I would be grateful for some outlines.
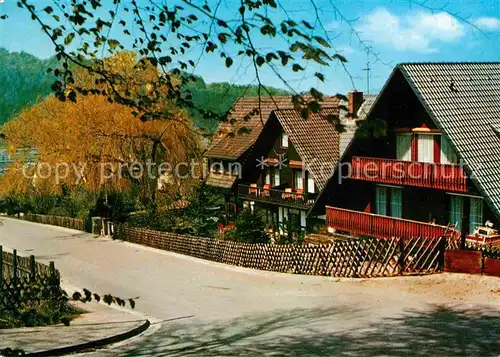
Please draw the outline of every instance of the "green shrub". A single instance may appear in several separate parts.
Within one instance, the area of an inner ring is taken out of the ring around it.
[[[227,233],[227,238],[235,241],[249,243],[269,243],[270,239],[269,235],[265,231],[266,226],[261,216],[257,213],[253,212],[249,209],[243,209],[238,215],[235,224],[235,228]]]

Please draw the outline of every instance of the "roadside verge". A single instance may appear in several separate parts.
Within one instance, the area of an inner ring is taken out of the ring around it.
[[[149,319],[141,318],[122,309],[112,308],[102,303],[77,303],[76,308],[87,311],[71,322],[70,326],[57,325],[51,326],[10,329],[0,330],[0,349],[10,348],[23,350],[26,356],[58,356],[101,348],[115,343],[124,341],[143,333],[151,326]]]

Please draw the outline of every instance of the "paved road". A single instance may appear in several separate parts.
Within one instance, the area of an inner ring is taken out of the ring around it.
[[[28,254],[34,254],[41,260],[53,260],[62,274],[63,282],[102,293],[110,293],[122,297],[140,296],[137,302],[137,310],[156,318],[167,320],[156,333],[123,346],[90,354],[96,356],[183,356],[187,355],[216,356],[234,355],[251,356],[270,355],[274,356],[395,355],[421,356],[436,355],[463,356],[500,354],[500,279],[472,280],[476,290],[484,287],[485,294],[457,296],[429,293],[424,284],[447,286],[446,276],[431,278],[380,279],[375,282],[289,275],[254,271],[240,268],[233,268],[115,241],[107,240],[64,229],[5,219],[1,228],[0,243]]]

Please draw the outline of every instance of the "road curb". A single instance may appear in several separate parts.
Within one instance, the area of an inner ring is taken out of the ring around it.
[[[149,320],[145,320],[145,322],[139,326],[133,329],[123,333],[101,339],[96,340],[74,345],[42,351],[38,352],[28,353],[23,356],[39,357],[46,356],[59,356],[96,349],[102,348],[115,343],[121,342],[136,336],[142,333],[148,329],[151,324]]]

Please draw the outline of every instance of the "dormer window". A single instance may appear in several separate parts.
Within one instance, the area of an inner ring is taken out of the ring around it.
[[[282,132],[281,139],[281,147],[286,148],[288,148],[288,135],[286,133]]]

